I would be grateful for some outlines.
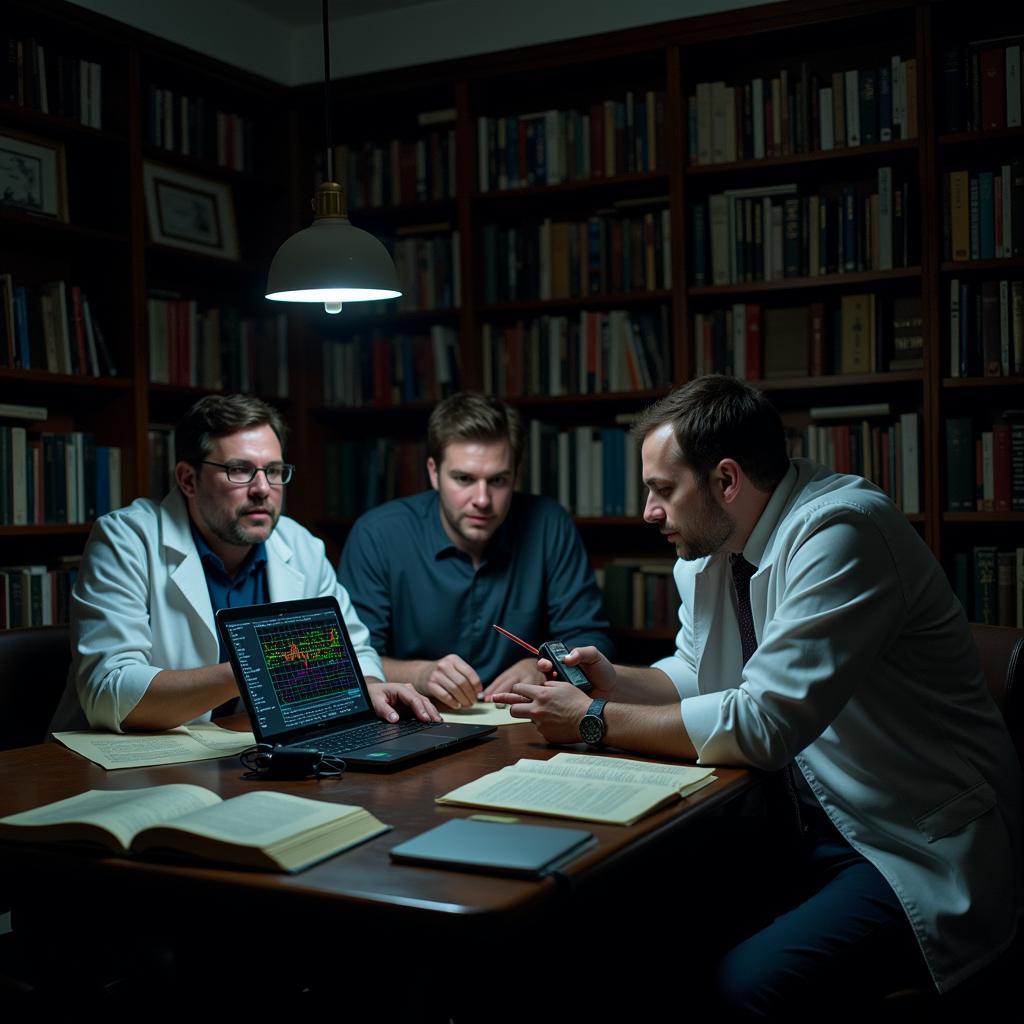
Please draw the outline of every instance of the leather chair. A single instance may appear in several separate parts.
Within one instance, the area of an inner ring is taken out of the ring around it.
[[[983,672],[991,694],[1003,715],[1020,760],[1024,765],[1024,630],[980,624],[971,624],[971,631],[982,660]]]
[[[68,626],[63,625],[0,630],[0,750],[40,743],[45,739],[49,722],[56,709],[64,689],[71,660]]]
[[[63,625],[0,630],[0,750],[40,743],[45,739],[49,723],[63,693],[71,660],[68,626]],[[34,971],[14,933],[0,934],[0,1002],[16,1009],[35,1005]],[[6,912],[13,886],[9,889],[6,881],[0,889],[0,913]]]
[[[966,1018],[985,1019],[991,1011],[994,1020],[1001,1016],[1001,1009],[1015,1001],[1024,954],[1024,930],[1019,929],[1014,943],[1001,957],[945,997],[939,998],[934,989],[910,989],[892,993],[885,998],[880,1016],[882,1021],[928,1020],[933,1022],[960,1021]],[[1019,759],[1024,766],[1024,630],[973,623],[969,627],[981,657],[983,673],[991,695],[1002,713]]]

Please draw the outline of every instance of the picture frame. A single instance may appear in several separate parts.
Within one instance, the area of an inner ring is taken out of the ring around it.
[[[0,206],[35,215],[47,217],[66,223],[69,217],[68,206],[65,147],[61,143],[4,129],[0,134]]]
[[[150,239],[155,243],[231,261],[239,261],[239,252],[232,190],[229,185],[147,161],[143,166],[143,179]]]

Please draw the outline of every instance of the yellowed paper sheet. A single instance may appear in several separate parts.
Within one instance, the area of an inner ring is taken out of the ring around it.
[[[252,732],[238,732],[224,729],[211,723],[202,723],[157,733],[132,733],[120,734],[103,731],[75,731],[54,733],[54,738],[70,749],[107,770],[192,762],[237,754],[255,743]]]
[[[453,724],[461,723],[466,724],[504,726],[529,723],[529,719],[512,717],[507,706],[503,705],[497,705],[492,702],[478,702],[471,707],[458,710],[438,707],[442,718],[446,723]]]

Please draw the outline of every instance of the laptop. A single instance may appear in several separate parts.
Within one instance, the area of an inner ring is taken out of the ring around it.
[[[380,720],[373,711],[366,684],[335,597],[318,598],[223,609],[215,617],[258,742],[274,745],[311,748],[330,756],[343,758],[349,766],[387,769],[452,750],[494,732],[496,727],[464,724],[425,723],[409,718],[394,724]]]

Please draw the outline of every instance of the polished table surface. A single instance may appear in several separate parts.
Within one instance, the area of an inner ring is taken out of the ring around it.
[[[193,898],[214,887],[219,901],[251,906],[253,901],[279,905],[304,913],[371,912],[378,925],[382,915],[399,914],[403,923],[473,918],[497,927],[542,909],[556,894],[559,883],[551,877],[541,882],[391,863],[388,853],[392,847],[450,818],[469,816],[474,809],[436,806],[435,797],[524,757],[546,759],[556,752],[529,723],[503,728],[474,746],[385,774],[350,771],[342,779],[287,782],[244,781],[237,757],[160,767],[106,771],[54,742],[0,753],[0,817],[92,789],[126,789],[181,782],[204,786],[227,798],[251,790],[254,785],[302,796],[363,806],[394,828],[388,833],[294,875],[250,872],[223,868],[105,857],[8,845],[0,853],[0,859],[21,870],[31,867],[54,883],[98,892],[115,887],[121,903],[138,887],[150,902],[160,892],[171,902],[186,894]],[[596,877],[652,848],[755,785],[752,774],[740,769],[718,769],[716,781],[692,796],[672,804],[627,827],[518,815],[521,821],[586,828],[594,833],[598,843],[564,868],[570,883]]]

